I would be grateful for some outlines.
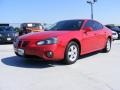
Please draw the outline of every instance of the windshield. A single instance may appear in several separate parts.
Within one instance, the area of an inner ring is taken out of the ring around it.
[[[52,30],[55,31],[67,31],[65,30],[69,31],[76,30],[80,30],[81,26],[82,26],[83,20],[67,20],[65,21],[61,21],[55,24],[48,29],[49,32],[49,30],[52,31]]]
[[[1,27],[9,26],[9,24],[0,24],[0,28]]]
[[[38,27],[42,24],[38,23],[24,23],[20,26],[23,28],[24,27],[30,28],[34,27]]]
[[[116,26],[111,28],[111,29],[115,31],[120,31],[120,28]]]
[[[108,26],[110,25],[106,26],[108,25],[105,26],[114,31],[120,31],[120,28],[117,26]]]
[[[7,31],[14,31],[14,28],[12,27],[0,27],[0,32]]]
[[[3,32],[5,29],[5,27],[0,27],[0,32]]]
[[[39,27],[41,25],[36,23],[35,25],[35,23],[31,25],[33,26],[31,27]]]
[[[13,27],[10,27],[6,28],[6,31],[14,31],[14,28]]]

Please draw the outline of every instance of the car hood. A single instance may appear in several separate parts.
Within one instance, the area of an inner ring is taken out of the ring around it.
[[[25,40],[33,40],[31,39],[35,40],[34,39],[38,40],[41,39],[45,39],[53,37],[56,37],[67,34],[69,31],[45,31],[43,32],[36,32],[27,34],[19,37],[20,39]]]

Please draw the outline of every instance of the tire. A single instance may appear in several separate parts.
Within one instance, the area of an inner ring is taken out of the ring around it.
[[[16,52],[15,51],[16,56],[27,58],[30,58],[30,56],[26,55],[22,56],[20,55]]]
[[[21,57],[16,51],[15,54],[15,55]]]
[[[75,63],[79,57],[79,53],[80,49],[79,51],[79,45],[75,42],[74,41],[70,42],[67,46],[65,51],[64,64],[68,65],[71,64]]]
[[[109,38],[108,37],[105,48],[102,50],[106,53],[109,52],[111,49],[111,39]]]

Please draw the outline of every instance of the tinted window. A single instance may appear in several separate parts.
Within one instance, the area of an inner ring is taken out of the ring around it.
[[[9,26],[9,24],[0,24],[0,26]]]
[[[94,30],[94,22],[92,20],[88,20],[86,24],[85,23],[85,27],[92,27]]]
[[[5,30],[4,29],[3,27],[0,27],[0,30],[1,32]]]
[[[24,28],[29,27],[27,28],[38,27],[42,25],[39,23],[23,23],[22,25],[21,23],[21,28],[26,27]]]
[[[12,27],[8,27],[4,30],[7,31],[14,31],[14,28]]]
[[[34,27],[39,27],[41,25],[39,24],[35,24],[35,23],[31,25]]]
[[[61,31],[68,30],[80,30],[81,26],[82,26],[83,20],[68,20],[64,21],[61,21],[55,24],[51,27],[48,29],[51,30]]]
[[[107,28],[111,29],[112,27],[113,26],[105,25]]]
[[[115,26],[111,28],[113,31],[120,31],[120,28],[116,26]]]
[[[98,30],[103,29],[103,25],[95,21],[94,22],[94,26],[95,30]]]
[[[117,26],[113,26],[107,25],[105,26],[114,31],[120,31],[120,28]]]
[[[98,30],[103,29],[103,25],[95,21],[90,20],[88,21],[87,22],[85,26],[86,27],[92,27],[94,31],[95,30]]]
[[[8,31],[14,31],[14,28],[12,27],[0,27],[0,31],[5,31],[3,32]]]

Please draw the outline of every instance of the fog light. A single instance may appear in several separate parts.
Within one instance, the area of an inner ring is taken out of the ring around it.
[[[53,56],[53,52],[50,51],[46,53],[46,54],[48,58],[52,58]]]

